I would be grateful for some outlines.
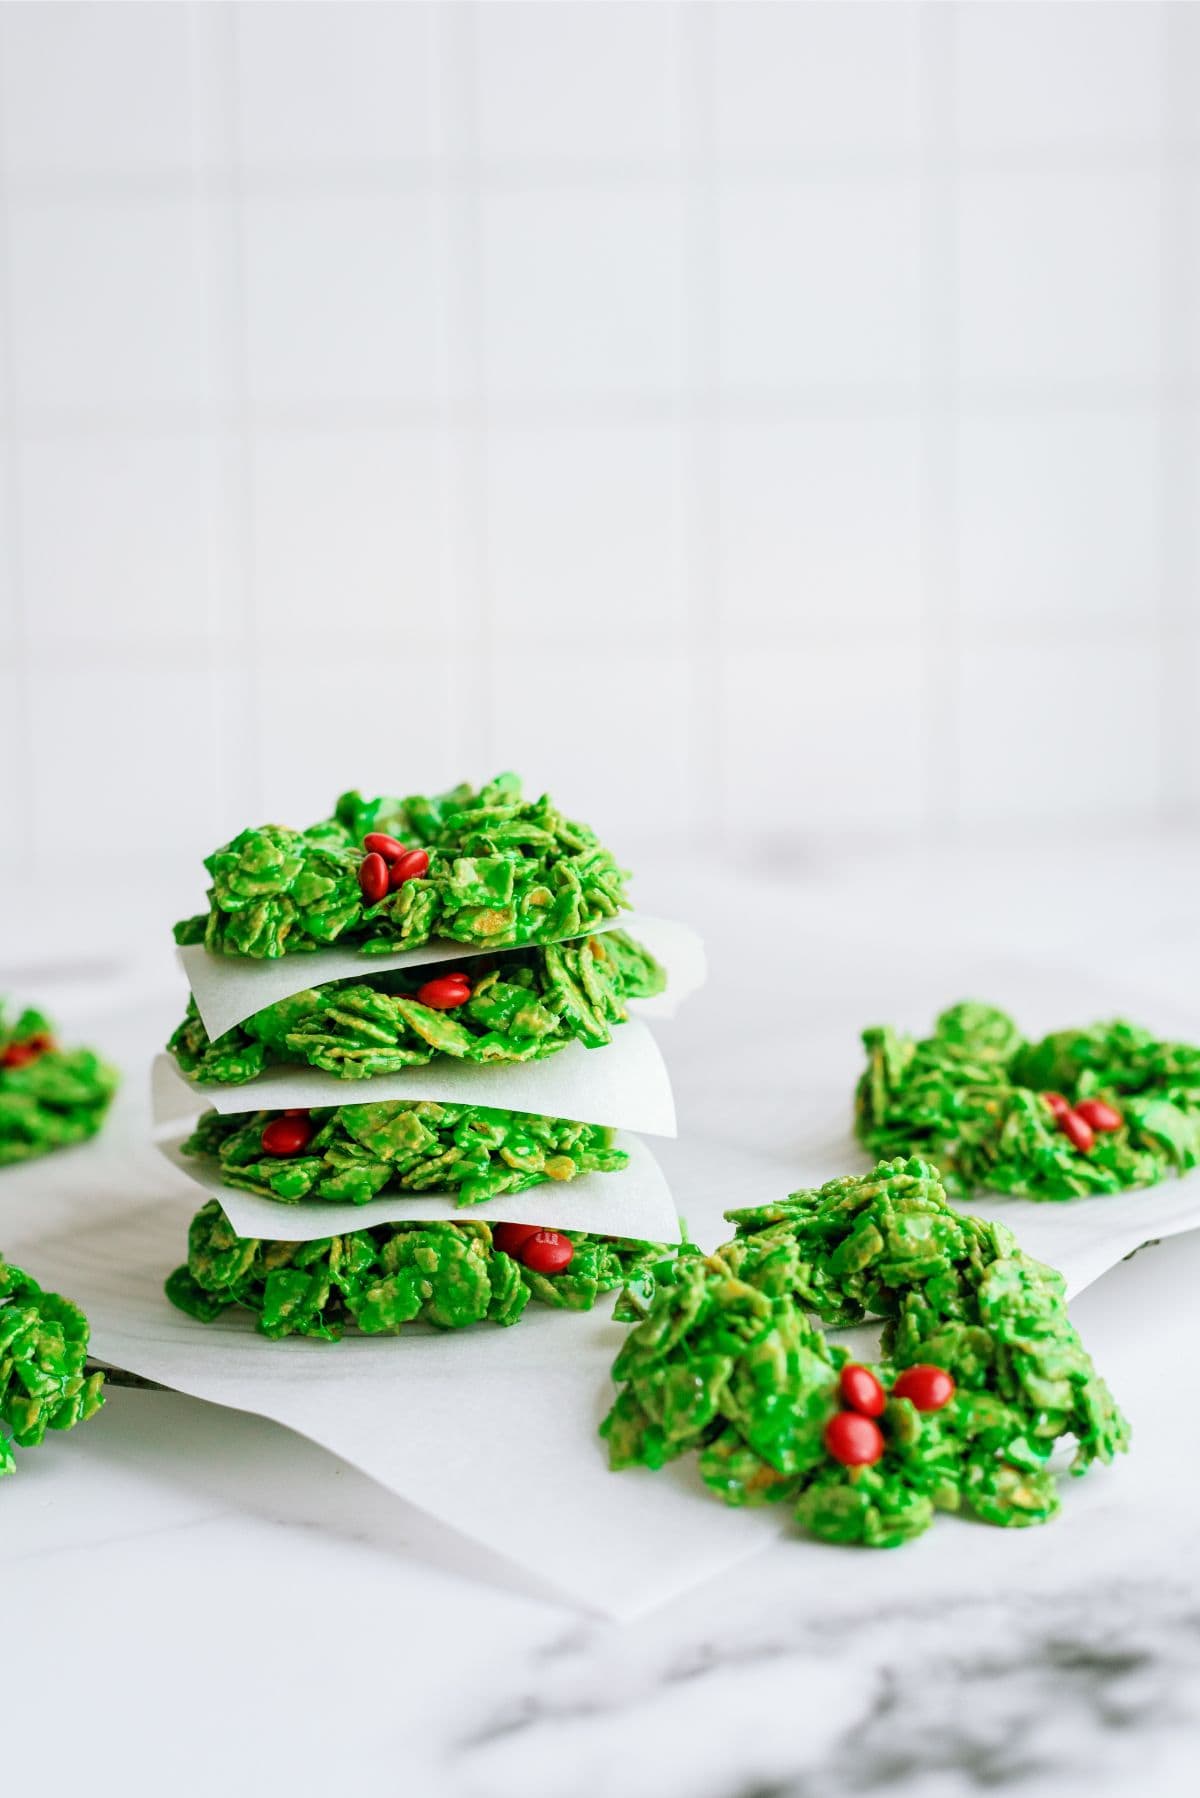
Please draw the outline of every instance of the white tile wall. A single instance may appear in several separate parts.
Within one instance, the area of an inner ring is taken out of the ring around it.
[[[248,4],[238,8],[232,77],[238,146],[245,169],[255,172],[283,170],[322,173],[359,168],[374,174],[387,165],[427,164],[435,149],[438,112],[435,20],[432,9],[423,5],[362,4],[351,0],[341,5]]]
[[[914,176],[892,171],[871,175],[725,180],[719,190],[720,377],[723,387],[776,395],[789,389],[802,404],[803,390],[833,386],[867,394],[880,389],[914,394],[920,365],[920,191]]]
[[[1200,816],[1200,122],[1200,6],[1152,4],[911,4],[904,0],[379,4],[126,4],[0,5],[0,866],[51,865],[62,818],[93,860],[193,854],[253,817],[315,815],[345,785],[417,787],[516,764],[627,845],[720,839],[745,855],[832,838],[1154,825]]]
[[[920,637],[924,604],[921,544],[921,428],[915,409],[894,415],[731,420],[720,434],[720,576],[729,637],[756,635],[779,645],[795,642],[801,624],[823,639],[837,633],[849,641],[866,628],[895,639]]]
[[[200,218],[188,192],[145,196],[122,193],[25,190],[14,174],[8,211],[9,272],[15,399],[29,417],[120,419],[141,424],[203,408],[212,394],[215,370],[208,324],[208,267]]]
[[[579,647],[589,619],[596,638],[631,637],[640,645],[677,643],[688,627],[683,555],[685,471],[681,428],[672,421],[650,420],[635,423],[496,426],[489,436],[486,497],[491,606],[497,638],[524,646]]]
[[[487,187],[481,199],[483,348],[488,392],[502,400],[635,404],[640,399],[661,399],[679,392],[684,376],[683,233],[685,197],[678,184],[647,176],[631,184],[590,183],[583,192],[565,183]]]
[[[408,402],[432,402],[438,390],[438,263],[435,250],[433,197],[427,192],[249,193],[242,208],[246,301],[246,349],[250,395],[255,407],[310,413],[315,408],[357,408],[360,414]]]
[[[344,625],[354,643],[393,658],[413,648],[447,648],[454,642],[441,559],[442,473],[424,429],[410,426],[367,431],[257,432],[254,443],[251,554],[254,598],[263,654],[280,638],[303,647],[306,654],[324,657],[332,618]]]
[[[965,383],[1039,383],[1087,387],[1100,382],[1154,382],[1162,357],[1161,314],[1162,303],[1161,174],[1151,170],[1041,171],[1034,173],[964,172],[960,179],[959,278],[961,367]]]
[[[774,0],[749,0],[745,3],[713,7],[711,47],[714,151],[724,161],[805,157],[826,161],[857,152],[915,151],[921,140],[921,54],[922,8],[911,5],[776,4]]]
[[[1159,583],[1161,482],[1159,420],[1152,406],[1115,412],[1079,410],[987,414],[963,417],[959,432],[960,593],[964,619],[1003,640],[1011,628],[1034,623],[1051,636],[1106,633],[1121,627],[1133,635],[1150,620]]]

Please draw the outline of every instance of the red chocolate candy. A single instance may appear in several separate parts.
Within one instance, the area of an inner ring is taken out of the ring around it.
[[[467,1002],[471,995],[471,986],[465,974],[450,974],[432,978],[419,988],[416,997],[420,1002],[434,1009],[445,1010],[453,1009]]]
[[[27,1065],[37,1059],[42,1051],[31,1038],[26,1040],[10,1043],[0,1054],[0,1066],[11,1069],[16,1069]]]
[[[954,1378],[942,1368],[927,1364],[919,1364],[905,1369],[897,1378],[892,1387],[893,1396],[908,1399],[919,1412],[927,1412],[941,1409],[950,1401],[956,1389]]]
[[[396,890],[408,880],[423,875],[429,867],[429,853],[423,848],[407,849],[392,863],[390,873],[390,885],[392,890]]]
[[[373,852],[365,856],[358,870],[358,879],[361,891],[368,904],[374,904],[386,896],[389,889],[389,874],[388,865],[381,854]]]
[[[1070,1108],[1067,1099],[1060,1092],[1046,1091],[1040,1095],[1056,1119],[1061,1117]]]
[[[406,846],[390,835],[379,832],[371,832],[364,835],[363,846],[367,851],[381,854],[389,864],[406,853]]]
[[[270,1121],[262,1130],[261,1145],[264,1152],[273,1156],[286,1157],[297,1154],[307,1147],[317,1129],[309,1117],[281,1116]]]
[[[1122,1115],[1114,1108],[1105,1102],[1097,1099],[1090,1099],[1079,1102],[1074,1108],[1076,1116],[1082,1119],[1093,1131],[1105,1133],[1121,1129],[1123,1122]]]
[[[840,1373],[839,1391],[842,1402],[849,1409],[865,1417],[874,1418],[882,1415],[886,1404],[886,1395],[880,1382],[870,1370],[858,1364],[847,1364]]]
[[[873,1465],[883,1456],[885,1444],[881,1430],[874,1420],[853,1411],[843,1411],[836,1414],[827,1425],[823,1435],[824,1446],[833,1459],[846,1466],[862,1466]]]
[[[512,1222],[500,1222],[492,1227],[492,1241],[495,1248],[511,1256],[517,1256],[525,1243],[538,1232],[539,1226]]]
[[[521,1246],[518,1258],[529,1270],[548,1275],[560,1273],[570,1265],[574,1255],[574,1246],[569,1239],[560,1233],[552,1230],[537,1229]]]
[[[1069,1109],[1058,1117],[1058,1128],[1079,1151],[1086,1154],[1093,1148],[1095,1139],[1093,1128],[1077,1110]]]

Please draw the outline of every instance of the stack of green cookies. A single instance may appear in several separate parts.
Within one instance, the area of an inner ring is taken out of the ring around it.
[[[570,1227],[572,1183],[589,1176],[629,1180],[630,1149],[609,1123],[566,1118],[529,1101],[559,1087],[559,1057],[601,1052],[611,1059],[645,1025],[630,1023],[629,1005],[664,990],[665,970],[619,919],[628,904],[625,874],[589,827],[567,820],[546,797],[527,802],[515,777],[504,774],[481,788],[399,799],[342,795],[331,817],[301,831],[274,825],[245,831],[208,858],[208,909],[175,927],[193,993],[167,1048],[174,1072],[211,1103],[174,1150],[210,1196],[191,1224],[187,1261],[167,1281],[171,1301],[206,1322],[232,1306],[250,1312],[262,1333],[335,1339],[348,1330],[388,1334],[419,1320],[448,1329],[478,1321],[514,1322],[530,1300],[579,1309],[626,1282],[646,1253],[642,1240]],[[492,1219],[518,1195],[533,1191],[558,1227],[544,1228],[520,1205],[521,1221]]]

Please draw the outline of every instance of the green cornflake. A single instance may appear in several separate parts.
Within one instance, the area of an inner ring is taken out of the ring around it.
[[[89,1331],[86,1317],[78,1307],[59,1295],[43,1291],[36,1280],[0,1257],[0,1477],[16,1470],[12,1446],[23,1448],[40,1445],[48,1430],[66,1430],[94,1415],[103,1403],[101,1372],[85,1376]]]
[[[218,953],[270,959],[339,942],[358,946],[365,955],[422,945],[435,935],[483,948],[543,943],[585,935],[626,906],[625,874],[589,828],[563,818],[548,797],[523,802],[518,777],[504,773],[478,790],[464,784],[441,796],[364,800],[356,791],[341,795],[333,817],[299,832],[276,824],[245,831],[205,860],[212,879],[208,912],[175,925],[176,941],[203,944]],[[367,904],[357,884],[364,836],[376,830],[428,851],[429,868],[375,904]]]
[[[661,1465],[694,1450],[703,1481],[728,1504],[788,1503],[802,1526],[825,1541],[890,1548],[924,1532],[937,1510],[964,1511],[987,1523],[1015,1527],[1049,1520],[1060,1505],[1049,1458],[1062,1437],[1075,1439],[1074,1473],[1127,1449],[1130,1431],[1068,1317],[1061,1275],[1026,1256],[1005,1227],[960,1215],[948,1204],[936,1168],[916,1158],[882,1162],[867,1176],[846,1176],[769,1206],[728,1213],[737,1234],[709,1258],[685,1250],[626,1288],[615,1315],[633,1324],[612,1368],[619,1391],[602,1428],[613,1468]],[[881,1360],[872,1369],[887,1390],[904,1367],[933,1364],[953,1374],[955,1394],[942,1410],[919,1413],[908,1399],[890,1397],[883,1418],[884,1454],[873,1466],[847,1468],[824,1449],[824,1430],[839,1408],[838,1379],[848,1353],[817,1328],[868,1318],[882,1318]]]
[[[49,1021],[38,1011],[27,1009],[9,1026],[0,1003],[0,1166],[31,1159],[91,1138],[99,1129],[118,1085],[118,1074],[88,1049],[63,1050],[56,1045]]]
[[[856,1133],[867,1150],[880,1157],[917,1153],[937,1163],[949,1190],[963,1195],[982,1187],[1035,1200],[1065,1200],[1147,1186],[1200,1164],[1200,1047],[1161,1041],[1125,1020],[1055,1033],[1033,1044],[1024,1040],[1012,1018],[988,1004],[962,1003],[941,1014],[930,1037],[917,1041],[886,1026],[863,1031],[868,1063],[856,1090]],[[1102,1099],[1121,1113],[1122,1128],[1097,1134],[1093,1148],[1083,1153],[1063,1134],[1042,1095],[1060,1092],[1072,1105],[1088,1099]]]
[[[187,1261],[168,1278],[165,1289],[170,1302],[201,1322],[211,1322],[232,1305],[253,1314],[259,1333],[274,1339],[296,1335],[337,1342],[348,1329],[371,1335],[396,1335],[408,1324],[424,1323],[447,1331],[486,1321],[507,1326],[517,1322],[530,1301],[583,1311],[671,1253],[663,1247],[564,1231],[576,1251],[567,1269],[554,1276],[538,1275],[492,1245],[492,1230],[486,1222],[389,1224],[307,1243],[238,1238],[217,1201],[209,1201],[190,1223]]]
[[[285,1158],[263,1152],[263,1130],[279,1112],[227,1115],[205,1112],[181,1152],[214,1161],[224,1185],[293,1204],[304,1200],[330,1200],[363,1204],[383,1194],[454,1191],[458,1205],[476,1205],[506,1194],[515,1194],[548,1180],[565,1182],[591,1172],[612,1172],[626,1167],[628,1153],[613,1146],[613,1132],[608,1127],[485,1107],[421,1100],[348,1105],[309,1113],[318,1128],[305,1150]]]
[[[666,974],[645,948],[616,930],[570,942],[515,950],[469,963],[473,990],[467,1003],[446,1012],[421,1004],[415,995],[427,979],[444,971],[424,968],[332,983],[292,995],[266,1008],[212,1042],[190,998],[187,1015],[167,1044],[180,1069],[189,1079],[226,1084],[243,1084],[274,1065],[308,1064],[346,1079],[363,1079],[430,1063],[440,1054],[477,1064],[524,1061],[545,1057],[577,1040],[592,1048],[611,1043],[614,1027],[627,1020],[626,1002],[663,991]]]

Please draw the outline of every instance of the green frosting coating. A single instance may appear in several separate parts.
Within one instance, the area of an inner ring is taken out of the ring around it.
[[[76,1305],[56,1294],[43,1291],[36,1280],[0,1257],[0,1476],[15,1471],[14,1445],[24,1448],[41,1444],[48,1430],[66,1430],[94,1415],[103,1403],[102,1373],[85,1374],[89,1336],[88,1320]]]
[[[878,1156],[918,1153],[938,1163],[949,1190],[964,1193],[981,1187],[1036,1200],[1065,1200],[1149,1185],[1200,1163],[1200,1047],[1161,1041],[1124,1020],[1057,1032],[1033,1043],[1025,1041],[1012,1019],[992,1006],[969,1002],[956,1005],[938,1017],[932,1035],[918,1041],[883,1025],[863,1032],[868,1061],[856,1092],[856,1132],[866,1149]],[[1072,1104],[1088,1099],[1106,1100],[1122,1114],[1122,1128],[1098,1135],[1089,1151],[1078,1150],[1062,1131],[1041,1094],[1059,1092]]]
[[[10,1025],[0,1004],[0,1166],[28,1160],[92,1137],[99,1129],[118,1085],[118,1074],[88,1049],[63,1050],[54,1043],[50,1024],[41,1013],[27,1009]]]
[[[289,1203],[315,1199],[363,1204],[383,1194],[453,1191],[460,1205],[475,1205],[549,1181],[568,1181],[586,1173],[619,1171],[627,1164],[627,1152],[613,1147],[613,1132],[607,1127],[519,1112],[424,1100],[354,1104],[311,1112],[317,1131],[303,1152],[283,1157],[263,1152],[262,1131],[280,1112],[225,1115],[206,1112],[182,1147],[182,1153],[215,1161],[223,1184]]]
[[[626,1001],[663,991],[666,974],[646,949],[617,930],[573,941],[509,951],[467,963],[473,989],[467,1004],[443,1011],[423,1004],[415,996],[425,981],[447,972],[440,966],[335,982],[291,996],[266,1008],[212,1042],[190,997],[187,1015],[167,1044],[182,1073],[199,1081],[240,1085],[275,1065],[308,1064],[346,1079],[362,1079],[427,1064],[441,1054],[474,1063],[517,1062],[545,1057],[577,1040],[592,1048],[611,1042],[613,1027],[627,1020]]]
[[[686,1250],[625,1288],[616,1315],[634,1323],[613,1365],[619,1392],[603,1427],[613,1468],[661,1465],[695,1450],[702,1480],[728,1504],[788,1503],[802,1526],[824,1540],[888,1548],[925,1531],[937,1510],[964,1511],[990,1524],[1017,1526],[1047,1521],[1060,1505],[1049,1459],[1061,1437],[1075,1438],[1074,1473],[1127,1448],[1129,1429],[1069,1319],[1061,1275],[1026,1256],[1005,1227],[958,1214],[949,1206],[935,1167],[916,1158],[882,1162],[867,1176],[846,1176],[773,1205],[728,1213],[737,1234],[710,1258]],[[844,1467],[825,1450],[824,1431],[839,1408],[838,1374],[850,1357],[819,1328],[868,1318],[884,1319],[880,1361],[872,1369],[887,1390],[903,1368],[930,1364],[952,1373],[956,1392],[943,1410],[919,1412],[907,1398],[891,1396],[881,1420],[885,1452],[873,1466]]]
[[[487,1222],[394,1224],[370,1228],[319,1241],[300,1243],[238,1238],[218,1203],[210,1200],[194,1218],[189,1229],[187,1263],[167,1278],[166,1293],[175,1305],[200,1321],[209,1322],[233,1305],[253,1314],[259,1332],[274,1339],[295,1334],[335,1342],[349,1329],[372,1335],[397,1335],[407,1324],[422,1323],[449,1330],[485,1321],[503,1325],[516,1324],[530,1300],[562,1309],[588,1310],[602,1297],[670,1253],[660,1245],[627,1242],[566,1231],[575,1255],[565,1271],[549,1276],[531,1271],[493,1245]]]
[[[300,831],[273,824],[245,831],[205,860],[212,882],[207,913],[175,925],[178,943],[203,943],[213,952],[270,959],[339,942],[372,954],[421,945],[436,935],[483,948],[542,943],[585,934],[626,906],[625,874],[589,828],[563,818],[547,796],[526,803],[516,776],[504,773],[477,791],[465,784],[442,796],[364,799],[355,791],[341,795],[332,818]],[[381,831],[429,854],[429,868],[374,904],[366,903],[358,883],[365,834]]]

